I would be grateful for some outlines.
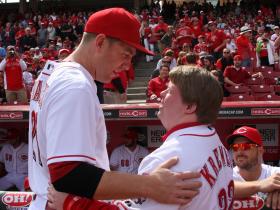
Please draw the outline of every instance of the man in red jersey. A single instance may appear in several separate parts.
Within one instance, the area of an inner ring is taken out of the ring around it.
[[[210,31],[210,32],[207,37],[207,41],[210,45],[210,51],[212,51],[215,59],[215,61],[221,57],[222,55],[222,50],[225,48],[226,44],[226,37],[225,33],[221,30],[217,29],[216,24],[214,21],[209,21],[208,23],[208,27]]]
[[[242,64],[240,64],[244,67],[250,67],[251,65],[251,61],[253,46],[251,43],[250,39],[251,35],[251,29],[247,26],[242,26],[240,32],[240,36],[237,37],[236,42],[237,50],[237,54],[241,56],[242,60]]]
[[[0,71],[3,71],[4,75],[4,79],[5,89],[7,101],[8,103],[12,103],[16,101],[22,103],[27,103],[27,96],[26,91],[24,87],[22,72],[26,70],[27,66],[26,64],[17,54],[14,46],[8,46],[7,49],[7,54],[6,58],[1,61],[0,66]]]

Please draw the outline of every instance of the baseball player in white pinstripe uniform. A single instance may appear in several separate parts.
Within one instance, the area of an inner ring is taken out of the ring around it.
[[[16,186],[19,190],[23,191],[24,189],[24,180],[27,175],[28,168],[27,163],[28,165],[28,147],[26,143],[20,141],[19,131],[17,129],[11,128],[13,129],[8,129],[6,138],[8,139],[8,144],[5,144],[1,150],[0,155],[0,162],[4,164],[5,169],[7,173],[4,177],[0,178],[0,190],[6,190],[11,187]]]
[[[123,145],[120,146],[113,150],[113,151],[110,158],[110,166],[111,170],[129,173],[136,174],[137,174],[138,170],[138,168],[141,162],[149,153],[149,151],[144,147],[137,144],[137,139],[138,135],[137,131],[133,128],[128,128],[124,136],[125,141]]]

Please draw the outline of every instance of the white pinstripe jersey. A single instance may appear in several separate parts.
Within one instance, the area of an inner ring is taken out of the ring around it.
[[[147,210],[206,210],[216,210],[221,209],[232,210],[233,195],[233,178],[232,161],[227,151],[221,142],[214,128],[204,125],[198,125],[200,126],[188,127],[179,129],[169,135],[162,146],[161,146],[146,157],[141,163],[139,169],[139,174],[144,174],[149,173],[162,163],[174,156],[179,156],[179,163],[170,169],[177,172],[190,171],[200,171],[202,176],[198,180],[202,182],[202,186],[199,191],[199,193],[189,204],[184,206],[176,205],[162,204],[150,199],[144,199],[140,202],[129,207],[124,205],[126,203],[114,202],[123,210],[128,209],[132,210],[136,209]]]
[[[5,144],[1,150],[0,155],[0,162],[4,163],[5,167],[5,170],[9,173],[17,174],[22,175],[24,174],[27,175],[28,161],[28,146],[26,143],[22,143],[16,148],[15,148],[10,144]]]
[[[137,174],[138,170],[138,168],[141,162],[149,153],[147,149],[139,145],[137,145],[133,152],[125,146],[121,145],[114,150],[113,151],[110,158],[110,166],[118,168],[115,170],[117,171],[124,172],[133,174]]]
[[[86,162],[109,171],[109,163],[106,146],[106,132],[104,116],[97,97],[97,89],[93,79],[86,69],[79,64],[74,62],[63,62],[61,63],[52,63],[49,65],[54,65],[54,71],[48,73],[43,70],[34,87],[32,93],[30,105],[29,142],[29,180],[32,191],[37,195],[35,201],[32,202],[28,210],[41,210],[45,209],[47,198],[47,189],[50,178],[48,165],[54,163],[58,163],[66,161],[75,161]]]

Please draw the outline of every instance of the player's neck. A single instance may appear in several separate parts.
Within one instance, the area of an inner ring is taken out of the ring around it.
[[[251,168],[251,169],[248,170],[244,169],[240,169],[239,167],[239,172],[242,177],[245,181],[254,181],[258,180],[261,175],[262,169],[261,164],[257,164],[256,166]]]
[[[132,153],[136,148],[137,145],[135,145],[127,147]]]
[[[21,142],[17,142],[13,144],[12,145],[14,149],[15,147],[15,149],[19,147],[21,144]]]

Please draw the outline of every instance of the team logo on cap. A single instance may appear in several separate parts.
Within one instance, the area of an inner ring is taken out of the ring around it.
[[[247,129],[243,127],[239,128],[236,132],[240,134],[248,132],[247,131]]]

